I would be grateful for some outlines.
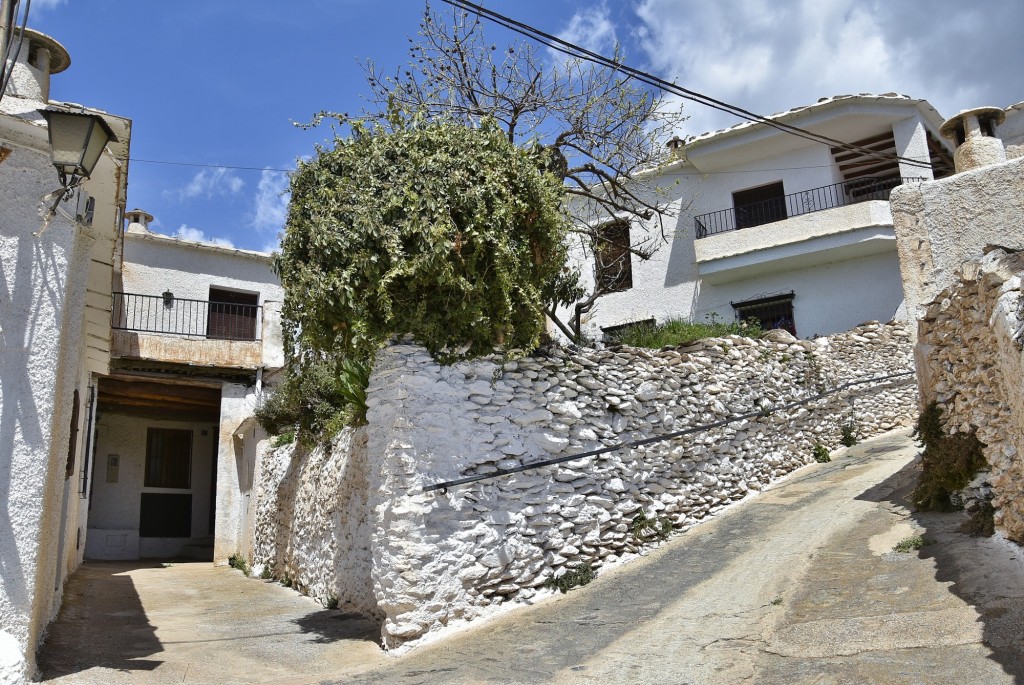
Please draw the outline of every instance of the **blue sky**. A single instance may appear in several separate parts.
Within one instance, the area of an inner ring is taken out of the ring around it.
[[[389,72],[402,64],[422,13],[423,0],[295,0],[235,0],[156,2],[133,0],[33,0],[29,25],[58,39],[71,53],[72,67],[53,78],[51,97],[98,108],[133,119],[128,204],[154,214],[158,232],[226,242],[245,249],[273,249],[285,213],[286,170],[330,136],[328,129],[304,131],[293,126],[321,110],[359,112],[368,93],[361,64],[369,58]],[[1024,2],[999,0],[969,5],[948,0],[538,0],[490,0],[488,7],[606,53],[618,41],[625,49],[627,61],[687,87],[767,115],[836,94],[893,91],[927,99],[945,116],[978,104],[1005,106],[1024,100],[1024,43],[1017,34],[1024,25]],[[683,136],[735,123],[724,115],[691,106]],[[487,34],[498,44],[508,39],[490,26]],[[251,167],[227,169],[188,164]]]

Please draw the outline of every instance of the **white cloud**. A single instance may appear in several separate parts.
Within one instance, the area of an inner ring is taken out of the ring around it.
[[[618,42],[615,25],[611,19],[607,3],[603,2],[598,5],[577,11],[571,19],[567,27],[559,34],[559,38],[581,46],[589,50],[603,54],[611,54]]]
[[[261,174],[257,187],[254,203],[253,226],[259,231],[264,233],[280,231],[283,227],[287,214],[287,209],[289,201],[288,189],[289,180],[287,172],[264,169]]]
[[[46,10],[53,9],[65,3],[66,0],[33,0],[32,2],[31,9],[36,10]]]
[[[183,224],[177,230],[173,236],[183,240],[206,243],[222,247],[233,248],[234,246],[231,240],[225,238],[215,237],[207,237],[203,230]]]
[[[896,92],[928,100],[945,117],[959,110],[985,104],[1006,106],[1024,98],[1024,70],[1019,69],[1024,44],[1015,35],[1024,23],[1024,3],[1008,1],[971,5],[951,0],[918,3],[875,0],[723,0],[695,3],[684,0],[642,0],[635,10],[642,24],[634,34],[652,72],[687,88],[764,115],[812,103],[820,98],[843,94]],[[738,118],[689,102],[685,108],[690,117],[683,134],[695,134],[737,123]],[[994,44],[1003,52],[992,52]]]
[[[214,169],[201,169],[186,186],[178,191],[177,195],[182,199],[190,199],[200,197],[211,198],[217,196],[237,195],[244,186],[244,181],[228,169],[222,168]]]

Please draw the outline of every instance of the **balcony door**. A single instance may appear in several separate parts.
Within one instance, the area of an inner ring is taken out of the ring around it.
[[[733,193],[736,228],[740,229],[783,220],[787,218],[785,195],[783,181],[777,182]]]
[[[209,294],[209,309],[207,325],[207,337],[215,339],[240,340],[256,340],[258,304],[259,294],[233,291],[210,287]]]

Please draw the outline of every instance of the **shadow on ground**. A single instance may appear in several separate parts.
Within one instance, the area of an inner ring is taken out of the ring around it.
[[[47,638],[38,655],[38,665],[45,677],[50,678],[76,673],[98,667],[112,669],[123,672],[152,671],[164,662],[146,658],[164,651],[161,642],[155,637],[156,628],[149,621],[136,588],[123,563],[90,562],[70,577],[65,587],[64,598],[57,621],[51,625]],[[138,562],[136,568],[160,568],[160,563]]]
[[[303,634],[312,635],[311,641],[321,644],[329,644],[337,641],[358,639],[379,642],[381,627],[381,623],[354,612],[340,612],[336,610],[325,609],[304,616],[293,621]]]
[[[911,512],[910,517],[922,530],[926,545],[917,552],[918,557],[934,562],[936,580],[947,586],[948,590],[976,610],[983,625],[983,642],[990,651],[989,659],[997,663],[1017,683],[1024,684],[1024,572],[1010,543],[996,538],[979,538],[960,531],[968,516],[961,512],[941,513],[915,510],[910,500],[920,472],[920,462],[918,458],[884,481],[863,492],[857,499],[870,501]]]

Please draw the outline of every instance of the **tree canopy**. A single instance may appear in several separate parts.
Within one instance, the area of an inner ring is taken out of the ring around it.
[[[450,21],[427,5],[417,38],[411,39],[408,63],[389,77],[368,63],[367,74],[376,110],[370,114],[385,121],[394,107],[473,125],[485,118],[495,121],[512,144],[536,150],[538,162],[564,182],[564,207],[573,222],[571,228],[582,250],[591,254],[619,250],[619,245],[610,245],[604,226],[613,221],[640,219],[643,227],[652,218],[661,231],[633,230],[627,253],[646,260],[666,241],[658,192],[637,177],[637,171],[653,169],[662,159],[662,144],[684,120],[681,109],[666,102],[659,91],[613,69],[537,49],[530,42],[515,42],[503,49],[485,39],[480,18],[455,10]],[[579,318],[604,291],[599,280],[594,292],[576,309],[571,329],[557,319],[554,306],[549,306],[548,314],[569,337],[579,337]]]
[[[566,260],[568,219],[560,209],[563,192],[560,178],[541,168],[535,152],[514,146],[492,119],[484,118],[475,129],[451,120],[403,116],[393,112],[386,125],[340,119],[351,127],[351,136],[336,136],[332,147],[320,147],[312,160],[301,163],[291,179],[291,198],[282,247],[274,265],[286,290],[283,312],[288,346],[293,354],[365,359],[387,338],[408,333],[437,355],[486,354],[496,347],[533,349],[544,329],[544,307],[547,300],[573,298],[572,281],[561,278]]]

